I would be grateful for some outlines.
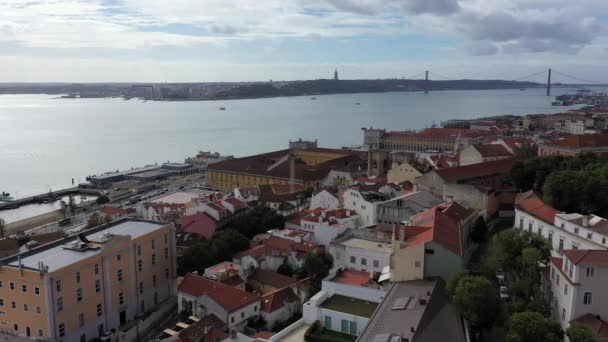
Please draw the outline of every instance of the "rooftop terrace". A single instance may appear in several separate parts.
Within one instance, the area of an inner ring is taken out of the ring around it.
[[[367,318],[371,317],[378,304],[371,302],[354,298],[336,294],[330,298],[325,301],[321,306],[322,308],[345,313],[353,315]]]

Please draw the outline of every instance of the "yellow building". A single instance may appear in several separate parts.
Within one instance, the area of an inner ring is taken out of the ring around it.
[[[210,187],[226,191],[230,191],[238,187],[248,187],[260,185],[281,184],[290,184],[290,162],[285,162],[270,170],[267,169],[291,151],[295,158],[295,183],[308,188],[315,187],[332,169],[343,170],[355,169],[359,166],[366,167],[367,161],[362,156],[365,152],[358,151],[334,149],[314,148],[316,149],[305,149],[283,150],[241,158],[231,159],[209,165],[207,169],[207,182]]]
[[[175,294],[175,239],[173,225],[134,219],[122,219],[117,221],[88,230],[78,235],[62,239],[41,247],[0,261],[0,329],[16,335],[50,341],[87,341],[105,332],[119,327],[139,316],[146,314]]]

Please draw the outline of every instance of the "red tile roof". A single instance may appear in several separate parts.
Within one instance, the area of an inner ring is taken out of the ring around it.
[[[560,147],[570,148],[574,149],[587,148],[600,147],[604,147],[608,146],[608,133],[602,133],[600,134],[592,134],[570,135],[567,136],[563,139],[548,143],[545,145]]]
[[[563,258],[557,257],[550,257],[550,261],[553,266],[559,271],[566,281],[567,281],[571,284],[578,284],[571,279],[570,278],[563,269]]]
[[[274,334],[274,333],[266,331],[260,331],[253,336],[254,340],[256,339],[265,340],[269,340]]]
[[[338,283],[356,286],[363,286],[370,281],[370,276],[369,272],[364,271],[350,270],[346,269],[341,271],[333,280],[333,281]]]
[[[198,213],[182,217],[182,227],[185,233],[191,233],[196,234],[208,240],[212,238],[216,229],[216,222],[210,217],[204,213]]]
[[[259,300],[259,297],[251,293],[213,281],[192,273],[188,273],[179,286],[177,291],[186,293],[193,296],[198,297],[205,295],[211,298],[228,312],[232,312],[242,307],[253,303]]]
[[[567,257],[572,263],[576,265],[580,264],[585,265],[608,265],[608,250],[564,250],[563,252],[565,257]]]
[[[531,191],[529,191],[518,196],[515,203],[516,208],[526,212],[548,223],[553,224],[555,220],[555,215],[560,213],[559,211],[545,204],[536,194]]]
[[[219,335],[226,326],[218,317],[212,314],[209,314],[197,322],[193,323],[187,328],[183,330],[179,333],[179,338],[181,342],[198,342],[205,341],[216,342],[215,337],[222,338],[223,335]],[[215,339],[207,340],[208,335]],[[226,333],[224,339],[228,337]]]
[[[238,199],[233,197],[228,197],[230,198],[225,198],[224,201],[225,201],[233,206],[237,209],[247,207],[246,203]]]
[[[461,137],[473,137],[482,136],[488,134],[483,131],[479,130],[466,129],[452,128],[430,128],[419,132],[409,131],[403,132],[391,131],[386,133],[389,135],[407,135],[419,137],[425,137],[443,139],[455,139],[460,136]]]
[[[261,269],[257,269],[255,274],[250,278],[257,281],[261,283],[270,285],[276,288],[283,288],[298,282],[298,279],[273,272],[267,271]]]
[[[234,274],[232,275],[221,280],[220,279],[220,283],[233,287],[238,287],[244,284],[244,280],[237,274]]]
[[[598,342],[608,342],[608,323],[590,313],[588,313],[569,322],[572,324],[581,325],[586,327],[594,333],[598,340]]]
[[[271,313],[285,306],[286,304],[291,303],[298,302],[299,298],[294,294],[293,290],[289,287],[285,287],[266,294],[261,297],[261,311]]]
[[[513,155],[502,145],[496,144],[484,144],[480,145],[476,145],[475,147],[480,154],[484,157],[492,157],[509,156]]]
[[[247,250],[240,252],[235,255],[235,257],[240,259],[241,258],[246,256],[250,256],[258,261],[263,259],[265,257],[266,253],[266,247],[263,245],[258,245]]]
[[[467,180],[473,180],[479,177],[498,175],[504,175],[508,174],[515,159],[513,158],[474,164],[437,170],[435,172],[448,183],[458,183]]]

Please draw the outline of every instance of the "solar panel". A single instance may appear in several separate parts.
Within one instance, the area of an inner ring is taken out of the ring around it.
[[[409,303],[411,299],[411,297],[401,297],[396,299],[392,306],[392,310],[405,310]]]

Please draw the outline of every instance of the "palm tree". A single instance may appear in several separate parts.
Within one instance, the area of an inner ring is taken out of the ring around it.
[[[61,209],[60,209],[62,213],[64,218],[66,218],[67,213],[68,209],[68,204],[63,200],[61,200],[60,203]]]
[[[5,221],[3,218],[0,218],[0,238],[4,238]]]
[[[73,217],[77,209],[76,203],[73,197],[74,196],[69,196],[69,200],[68,203],[69,209],[72,215]]]

